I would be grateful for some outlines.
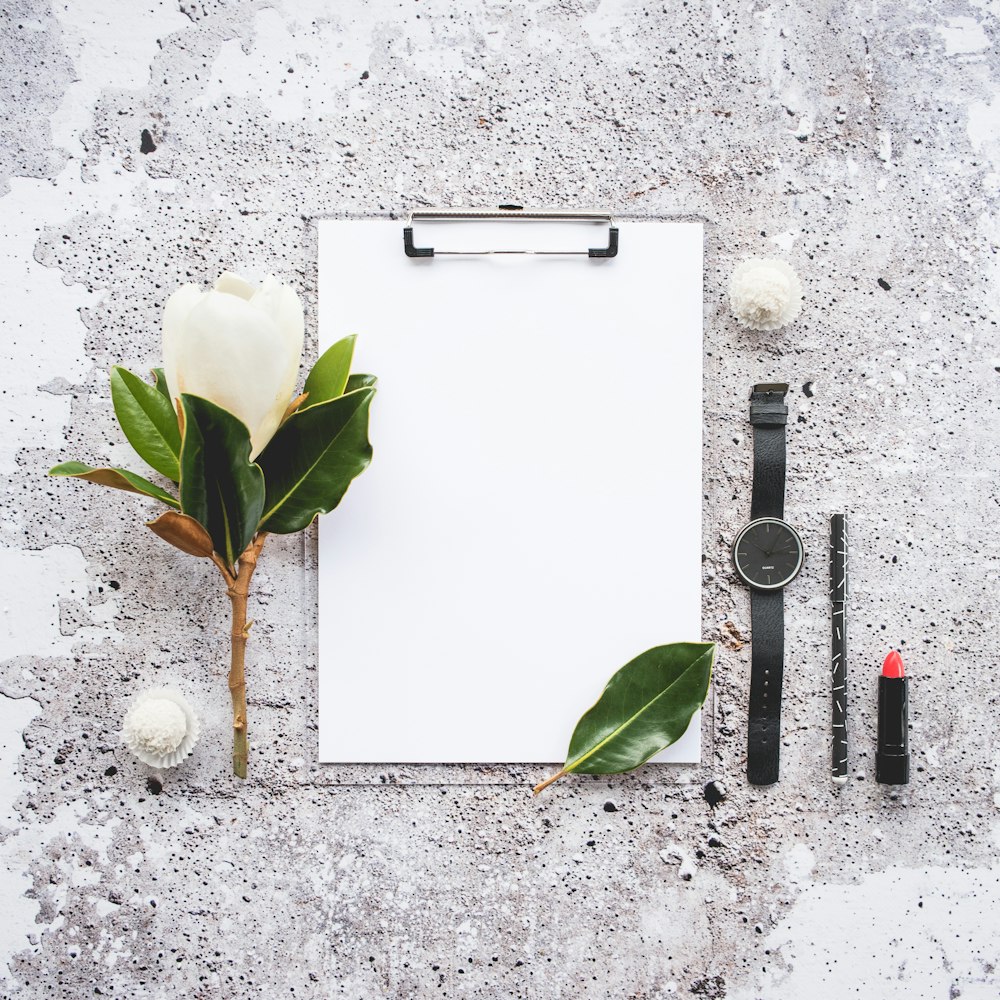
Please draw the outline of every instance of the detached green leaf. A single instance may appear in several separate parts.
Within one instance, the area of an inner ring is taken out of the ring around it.
[[[251,446],[247,427],[233,415],[210,401],[193,395],[182,394],[181,403],[184,419],[184,433],[180,455],[180,500],[182,512],[198,521],[209,533],[216,551],[232,566],[254,537],[263,507],[265,490],[263,473],[258,465],[249,461]]]
[[[612,677],[598,701],[579,721],[571,739],[566,764],[559,774],[536,787],[536,793],[557,778],[568,773],[610,774],[626,772],[639,766],[683,736],[694,713],[703,703],[708,691],[716,647],[714,643],[676,643],[652,648],[629,662]]]
[[[272,533],[292,533],[306,528],[318,514],[328,512],[338,505],[353,479],[365,469],[371,460],[372,450],[367,435],[369,409],[375,390],[369,386],[297,411],[286,420],[259,457],[266,483],[266,502],[260,528]]]
[[[164,393],[151,386],[124,368],[114,366],[111,372],[111,393],[116,416],[134,450],[155,470],[175,482],[179,480],[180,433],[176,414],[169,400]]]
[[[348,382],[351,362],[353,357],[356,336],[352,335],[342,339],[331,346],[318,360],[307,377],[303,391],[308,394],[305,406],[310,407],[342,395]]]
[[[76,478],[134,493],[152,497],[174,508],[179,508],[178,500],[158,486],[142,477],[124,469],[112,467],[91,467],[79,462],[65,462],[50,469],[50,475]]]

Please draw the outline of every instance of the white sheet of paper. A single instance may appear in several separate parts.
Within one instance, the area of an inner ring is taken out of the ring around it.
[[[571,256],[406,258],[399,221],[324,221],[319,224],[320,349],[353,332],[358,336],[353,370],[379,376],[369,429],[375,457],[336,511],[321,519],[319,555],[319,748],[321,761],[345,763],[538,763],[564,761],[572,729],[614,672],[649,646],[701,637],[702,225],[694,223],[620,223],[620,253],[610,261]],[[415,243],[479,248],[501,238],[518,247],[529,239],[560,249],[581,241],[567,224],[448,224],[447,232],[425,223]],[[683,737],[656,760],[691,762],[701,759],[698,715]],[[607,227],[585,234],[582,246],[603,244]]]

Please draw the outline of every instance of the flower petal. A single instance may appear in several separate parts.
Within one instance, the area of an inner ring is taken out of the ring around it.
[[[182,390],[178,389],[177,356],[178,340],[188,315],[205,293],[196,284],[186,284],[179,287],[168,299],[164,308],[163,323],[162,358],[165,377],[171,400],[176,400]]]
[[[261,309],[270,316],[280,331],[290,352],[296,351],[300,356],[304,337],[304,319],[302,306],[298,296],[291,287],[279,283],[273,276],[269,276],[255,292],[250,300],[251,304]],[[296,359],[296,368],[300,359]]]
[[[260,309],[270,317],[279,331],[286,352],[285,363],[273,406],[264,422],[258,427],[254,442],[255,448],[254,456],[270,440],[280,423],[294,390],[298,375],[304,340],[304,320],[301,302],[293,289],[278,282],[273,276],[269,276],[253,296],[250,304]]]
[[[281,413],[287,405],[292,390],[285,392],[288,352],[278,328],[267,314],[240,297],[216,291],[207,292],[189,314],[177,338],[176,350],[177,380],[171,387],[172,391],[190,393],[210,400],[233,414],[250,430],[254,455],[263,447],[273,430],[261,440],[260,427],[271,423],[270,415],[281,396]]]
[[[213,286],[216,291],[237,296],[245,300],[250,300],[255,293],[255,286],[240,276],[228,271],[222,273]]]

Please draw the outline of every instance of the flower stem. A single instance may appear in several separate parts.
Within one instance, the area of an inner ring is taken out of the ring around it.
[[[248,734],[245,667],[245,654],[249,630],[253,623],[247,620],[247,607],[250,581],[256,568],[258,558],[266,537],[266,533],[259,533],[242,554],[236,567],[228,567],[220,557],[213,555],[213,559],[227,583],[227,591],[232,607],[231,657],[228,681],[231,695],[233,718],[233,773],[244,780],[247,775],[248,751]]]

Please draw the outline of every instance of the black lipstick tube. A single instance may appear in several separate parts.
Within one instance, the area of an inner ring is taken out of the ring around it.
[[[909,780],[910,759],[908,741],[908,677],[887,677],[881,674],[878,679],[878,737],[876,757],[876,781],[885,784],[907,784]]]

